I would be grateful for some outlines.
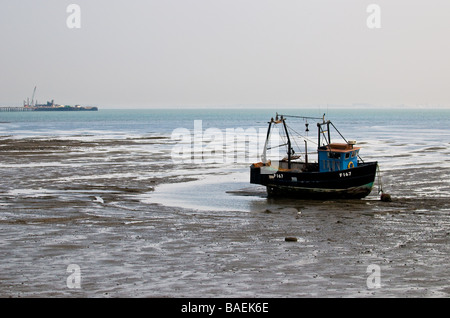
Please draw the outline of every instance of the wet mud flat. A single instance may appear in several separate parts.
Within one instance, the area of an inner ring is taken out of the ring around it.
[[[203,167],[171,163],[171,140],[165,137],[144,136],[140,138],[94,140],[81,138],[59,139],[26,139],[0,138],[0,297],[448,297],[450,293],[450,208],[448,171],[436,168],[398,169],[383,172],[384,189],[393,196],[393,202],[380,202],[376,193],[364,200],[313,201],[265,198],[264,188],[247,186],[229,192],[230,201],[254,198],[247,211],[196,209],[152,203],[152,194],[163,184],[176,184],[198,179],[199,170],[220,181],[222,177],[213,164]],[[80,272],[68,272],[69,265],[76,265]],[[205,200],[211,200],[212,193],[204,193]],[[286,237],[295,237],[297,241],[286,241]],[[71,279],[78,273],[79,281]]]

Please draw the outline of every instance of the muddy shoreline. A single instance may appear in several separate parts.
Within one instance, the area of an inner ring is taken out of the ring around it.
[[[375,195],[366,200],[348,201],[312,201],[275,200],[258,201],[248,212],[195,210],[152,203],[152,193],[162,184],[179,183],[197,179],[198,165],[173,165],[170,155],[171,140],[167,137],[145,136],[138,138],[94,140],[79,138],[29,138],[16,139],[4,136],[0,140],[0,257],[0,297],[448,297],[450,293],[448,261],[450,253],[450,203],[446,169],[400,169],[383,172],[384,187],[393,197],[393,202],[380,202]],[[70,264],[79,265],[81,281],[79,288],[69,288],[67,280],[71,273],[66,270]],[[244,195],[261,199],[261,190],[237,189],[230,194],[230,200],[237,200]],[[380,286],[371,288],[368,284],[370,264],[380,268]],[[214,177],[214,165],[201,170]],[[286,242],[285,237],[296,237],[296,242]]]

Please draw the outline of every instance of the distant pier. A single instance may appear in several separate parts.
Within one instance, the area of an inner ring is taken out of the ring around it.
[[[51,105],[49,106],[25,107],[0,107],[0,112],[18,112],[39,111],[98,111],[98,108],[96,107],[89,106],[85,107],[79,106],[55,106]]]
[[[0,112],[20,112],[31,111],[35,110],[33,108],[21,107],[0,107]]]
[[[31,100],[31,104],[29,98],[23,101],[23,106],[19,107],[0,107],[0,112],[17,112],[40,111],[98,111],[98,107],[89,106],[85,106],[75,105],[75,106],[55,104],[54,100],[49,101],[45,104],[38,104],[37,100],[35,100],[36,86],[35,86]]]

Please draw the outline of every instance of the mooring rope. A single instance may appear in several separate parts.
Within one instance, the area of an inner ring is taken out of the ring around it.
[[[383,189],[382,182],[381,172],[378,164],[377,163],[377,168],[378,184],[378,194],[382,193],[382,194],[384,193]]]

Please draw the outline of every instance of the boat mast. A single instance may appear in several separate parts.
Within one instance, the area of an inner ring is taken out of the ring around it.
[[[265,143],[262,155],[262,161],[265,165],[267,162],[267,157],[266,157],[268,142],[270,137],[271,127],[273,122],[274,122],[273,118],[270,119],[272,120],[268,123],[269,125],[268,129]]]
[[[282,123],[286,134],[287,139],[287,143],[286,143],[277,147],[287,145],[288,149],[287,153],[288,155],[288,167],[290,170],[291,166],[291,156],[292,152],[291,143],[286,123],[285,124],[285,119],[282,114],[279,119],[279,117],[278,113],[275,119],[271,118],[268,129],[265,143],[262,155],[261,154],[262,161],[265,165],[267,162],[267,154],[268,146],[271,130],[272,124],[277,124]]]
[[[328,133],[328,140],[330,140],[330,131],[329,126],[331,123],[331,121],[325,121],[325,113],[322,118],[305,116],[286,115],[278,114],[277,112],[277,116],[275,122],[272,118],[269,124],[269,130],[264,149],[263,160],[265,160],[266,149],[267,147],[267,142],[269,135],[270,129],[272,122],[277,123],[282,122],[286,135],[287,139],[288,153],[288,168],[291,169],[291,161],[293,149],[291,147],[291,141],[289,135],[287,126],[285,122],[285,117],[301,118],[305,120],[312,119],[322,119],[322,123],[317,123],[318,129],[318,146],[320,146],[320,134],[326,132],[321,130],[321,126],[326,124]],[[307,142],[308,141],[304,140],[305,144],[305,164],[308,165],[308,157]],[[308,127],[310,125],[306,122],[306,130],[308,133],[309,129]],[[280,120],[279,121],[278,116],[280,116]]]
[[[291,147],[291,143],[287,127],[283,115],[281,115],[281,121],[283,122],[283,126],[286,134],[287,139],[288,157],[288,169],[291,169],[291,155],[292,151]]]
[[[307,141],[306,139],[304,140],[305,146],[305,165],[308,165],[308,154],[307,145]]]
[[[321,134],[324,134],[326,131],[328,136],[327,145],[331,143],[331,139],[330,126],[331,122],[329,119],[328,121],[320,123],[317,123],[318,131],[318,145],[320,148],[321,144]],[[324,131],[322,128],[323,125],[327,125],[327,130]]]

